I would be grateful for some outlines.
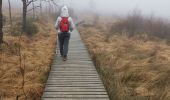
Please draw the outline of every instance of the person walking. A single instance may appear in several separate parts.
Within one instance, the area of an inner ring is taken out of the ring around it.
[[[69,15],[69,12],[67,6],[63,6],[61,10],[61,14],[60,15],[57,19],[55,25],[55,27],[58,31],[59,45],[61,57],[63,57],[63,61],[66,61],[67,59],[68,50],[69,44],[70,35],[74,28],[74,24],[72,19]]]

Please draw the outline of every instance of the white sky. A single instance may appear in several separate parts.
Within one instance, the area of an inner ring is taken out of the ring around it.
[[[92,7],[91,6],[95,5],[94,8],[96,8],[97,12],[99,12],[105,14],[114,14],[125,15],[131,11],[136,8],[141,10],[143,14],[145,14],[149,15],[153,14],[160,17],[164,17],[170,19],[170,0],[61,0],[66,2],[71,1],[70,6],[71,6],[80,11],[83,11],[85,9],[90,9],[90,11]],[[14,7],[22,7],[21,0],[11,0],[13,8]],[[3,1],[6,5],[7,0],[3,0]],[[90,1],[96,2],[94,4],[90,4],[92,3]],[[6,8],[9,6],[5,5],[4,8]]]

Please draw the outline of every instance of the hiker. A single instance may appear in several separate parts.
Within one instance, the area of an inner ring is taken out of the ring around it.
[[[74,24],[72,19],[69,15],[67,6],[63,6],[65,7],[62,7],[61,11],[61,15],[58,17],[56,22],[55,27],[58,31],[59,45],[61,57],[63,57],[64,62],[65,61],[67,60],[68,48],[69,44],[70,34],[73,30],[74,28]]]

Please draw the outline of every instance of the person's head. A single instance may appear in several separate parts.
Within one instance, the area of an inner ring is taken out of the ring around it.
[[[61,10],[61,15],[59,16],[64,17],[69,17],[69,14],[67,6],[63,6]]]

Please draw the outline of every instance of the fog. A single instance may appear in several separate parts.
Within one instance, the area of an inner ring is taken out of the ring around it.
[[[67,5],[74,8],[76,10],[74,11],[80,12],[80,11],[82,12],[86,10],[92,11],[95,12],[106,15],[126,15],[135,9],[140,9],[142,13],[142,14],[149,15],[154,15],[160,17],[162,17],[170,19],[170,0],[61,0],[61,1],[65,2],[59,5]],[[15,7],[22,7],[21,0],[11,0],[12,6]],[[8,7],[7,2],[7,0],[3,0],[4,4],[4,8],[6,8]]]
[[[147,15],[151,15],[151,14],[156,16],[168,18],[169,20],[170,16],[170,0],[73,0],[74,2],[74,6],[78,9],[82,9],[80,10],[86,9],[90,9],[90,5],[89,7],[90,1],[94,1],[94,3],[95,7],[94,7],[97,11],[98,12],[105,14],[112,14],[125,15],[129,13],[135,9],[140,9],[142,13]]]

